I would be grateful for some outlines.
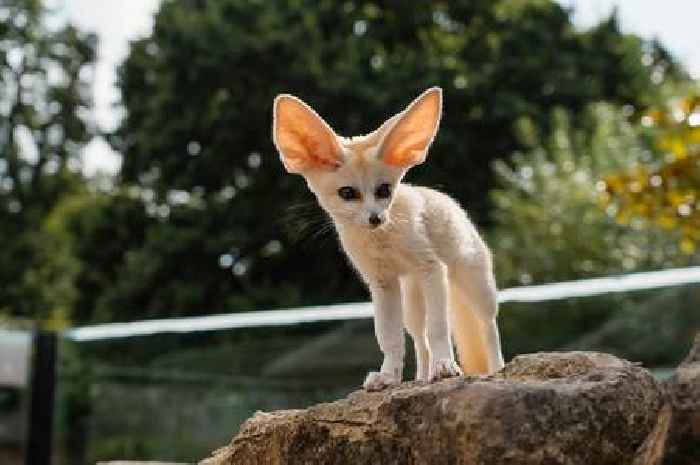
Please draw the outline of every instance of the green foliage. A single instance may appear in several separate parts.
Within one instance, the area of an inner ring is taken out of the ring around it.
[[[156,222],[148,216],[142,200],[126,193],[117,192],[108,194],[84,190],[74,194],[64,196],[46,218],[38,234],[42,239],[36,248],[40,263],[28,274],[42,294],[43,299],[52,304],[54,311],[76,321],[89,322],[106,322],[114,319],[115,315],[103,312],[100,302],[119,279],[120,267],[127,258],[130,249],[140,246],[144,241],[146,225]],[[122,311],[123,316],[133,315],[133,310],[127,308]]]
[[[603,99],[642,108],[656,100],[661,80],[682,75],[660,47],[620,33],[614,17],[585,33],[574,30],[566,11],[551,1],[499,1],[413,2],[411,8],[389,2],[279,0],[267,2],[240,0],[195,1],[165,2],[156,17],[153,35],[134,43],[119,75],[127,115],[111,143],[125,155],[121,180],[141,187],[160,220],[146,231],[144,245],[129,250],[112,289],[105,289],[104,308],[115,315],[127,308],[151,317],[364,299],[364,291],[338,250],[332,235],[313,236],[327,229],[323,215],[315,208],[292,207],[314,203],[300,178],[284,174],[270,139],[270,111],[273,98],[278,92],[293,92],[308,101],[342,134],[360,134],[373,129],[425,87],[438,84],[444,88],[446,105],[442,128],[428,163],[410,174],[413,181],[443,188],[460,199],[479,223],[489,222],[487,192],[493,185],[490,163],[520,147],[513,128],[524,117],[547,130],[549,108],[559,104],[578,114],[590,101]],[[173,202],[173,193],[187,201]]]
[[[499,160],[495,165],[502,187],[491,192],[495,208],[493,216],[495,224],[491,236],[491,244],[496,252],[497,274],[502,285],[539,283],[688,264],[695,258],[681,254],[676,246],[677,236],[645,227],[644,222],[636,221],[624,226],[615,221],[614,212],[601,203],[600,194],[606,187],[602,180],[605,175],[647,162],[653,157],[650,148],[640,134],[640,129],[628,122],[623,112],[609,105],[599,104],[590,107],[576,128],[572,127],[570,115],[562,109],[552,112],[551,134],[540,140],[531,122],[524,120],[519,123],[523,139],[531,141],[530,148],[513,156],[511,165]]]
[[[695,89],[683,98],[674,98],[662,106],[651,109],[642,118],[642,122],[648,129],[656,156],[651,161],[631,167],[626,167],[604,179],[605,190],[601,194],[601,200],[614,213],[619,224],[628,224],[632,221],[644,221],[650,227],[656,226],[679,234],[681,238],[679,244],[681,251],[689,255],[695,254],[700,237],[700,174],[700,93]]]
[[[645,292],[635,298],[616,306],[609,306],[612,310],[610,318],[593,331],[585,333],[579,331],[580,336],[566,341],[561,347],[570,350],[596,350],[620,355],[630,360],[639,361],[650,367],[675,367],[683,359],[690,349],[694,337],[700,329],[700,313],[696,310],[700,302],[700,290],[697,285],[692,285]]]
[[[569,113],[560,109],[552,113],[551,133],[543,138],[537,135],[534,124],[526,120],[520,122],[522,137],[530,143],[528,150],[515,154],[511,164],[496,162],[495,167],[502,187],[492,192],[495,209],[490,241],[495,253],[497,276],[502,286],[548,282],[697,264],[699,255],[684,253],[678,248],[681,232],[661,229],[642,218],[631,218],[624,223],[619,220],[620,211],[609,200],[610,180],[619,180],[620,174],[650,166],[657,158],[654,152],[654,139],[648,139],[646,129],[630,121],[626,112],[606,104],[595,104],[574,125]],[[698,296],[697,287],[684,287],[529,304],[505,304],[502,309],[501,328],[507,352],[516,353],[557,348],[607,351],[652,366],[674,365],[686,350],[693,333],[700,328],[700,320],[696,311]]]
[[[36,250],[42,239],[36,232],[44,218],[61,196],[76,189],[81,184],[79,154],[80,148],[90,137],[90,129],[85,122],[90,115],[91,67],[95,58],[95,38],[68,26],[56,30],[46,27],[44,12],[41,1],[7,0],[0,5],[0,234],[3,238],[0,257],[0,310],[16,316],[51,318],[53,302],[39,299],[32,270],[37,264]]]
[[[494,161],[533,142],[517,136],[528,124],[546,134],[552,129],[548,111],[556,104],[568,109],[576,122],[590,101],[605,100],[640,110],[657,101],[665,81],[685,78],[661,46],[621,33],[614,17],[587,32],[577,31],[560,5],[546,0],[499,1],[415,2],[410,10],[388,2],[343,2],[217,0],[209,2],[186,1],[162,3],[152,35],[135,42],[119,76],[126,117],[110,141],[125,157],[115,193],[94,193],[76,173],[78,150],[91,134],[84,122],[89,110],[90,65],[94,57],[94,39],[68,27],[54,32],[43,26],[41,1],[3,3],[1,78],[6,84],[2,97],[4,134],[0,172],[0,232],[9,239],[0,252],[0,301],[5,312],[51,320],[57,325],[74,322],[99,322],[350,301],[364,298],[366,293],[338,248],[326,218],[318,209],[300,178],[285,174],[270,141],[270,105],[277,92],[291,91],[312,103],[343,135],[370,131],[428,85],[442,85],[446,100],[443,127],[427,164],[411,172],[411,180],[445,189],[460,200],[481,225],[502,219],[488,215],[487,191],[495,185],[489,168]],[[515,263],[530,258],[519,247],[502,249],[512,264],[501,266],[509,283],[523,272]],[[631,259],[627,256],[575,264],[575,272],[603,272]],[[529,279],[558,279],[572,276],[571,269],[544,262],[542,267],[551,271]],[[588,192],[579,187],[580,209],[587,209]],[[562,195],[551,187],[547,195]],[[565,250],[560,240],[554,250]]]

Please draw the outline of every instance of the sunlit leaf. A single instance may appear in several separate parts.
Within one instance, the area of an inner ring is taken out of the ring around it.
[[[697,110],[700,99],[697,95],[691,95],[661,108],[652,109],[645,116],[654,121],[652,148],[658,150],[657,159],[664,162],[652,161],[605,177],[603,181],[606,187],[605,193],[607,197],[599,196],[599,203],[608,211],[614,208],[616,221],[622,225],[629,225],[635,217],[666,230],[676,230],[680,232],[681,241],[679,246],[683,253],[690,254],[695,252],[696,243],[700,238],[700,213],[695,205],[700,195],[700,128],[689,125],[688,118]]]
[[[682,239],[680,244],[680,248],[682,252],[689,255],[694,253],[696,250],[696,242],[689,238],[686,238]]]

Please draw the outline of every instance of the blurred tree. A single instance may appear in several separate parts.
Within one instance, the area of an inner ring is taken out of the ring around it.
[[[697,285],[687,285],[636,293],[635,298],[616,306],[608,306],[612,311],[609,318],[591,332],[573,331],[569,334],[568,340],[560,346],[565,350],[593,350],[621,355],[629,360],[643,362],[646,367],[668,367],[670,371],[688,352],[695,336],[700,329],[700,314],[697,310],[700,300],[700,290]]]
[[[624,225],[641,220],[665,230],[680,233],[679,246],[682,252],[689,255],[695,254],[700,237],[700,132],[700,96],[696,91],[684,97],[674,99],[664,106],[652,108],[641,119],[651,137],[655,156],[648,162],[625,168],[621,171],[604,178],[604,190],[600,195],[604,205],[620,224]]]
[[[145,226],[154,222],[146,213],[144,204],[135,192],[123,192],[101,193],[83,189],[61,199],[47,216],[38,234],[42,241],[36,247],[38,263],[28,274],[29,279],[36,287],[42,300],[49,303],[54,311],[74,321],[110,321],[114,316],[100,314],[99,300],[117,281],[121,264],[127,259],[129,251],[143,245]],[[129,314],[129,308],[124,308],[124,314]]]
[[[90,120],[92,69],[95,57],[95,36],[80,33],[70,26],[51,28],[47,25],[42,2],[38,0],[1,0],[0,5],[0,144],[0,235],[4,239],[0,251],[0,310],[16,316],[47,318],[50,312],[50,303],[41,301],[29,275],[36,263],[36,246],[42,241],[36,233],[44,217],[61,197],[81,184],[79,150],[90,137]]]
[[[413,2],[411,9],[395,2],[277,0],[269,2],[246,0],[163,2],[151,36],[134,43],[119,76],[126,116],[111,143],[125,155],[121,181],[138,185],[149,195],[158,224],[147,231],[144,246],[130,252],[104,304],[113,309],[140,308],[144,315],[160,316],[363,299],[364,292],[329,235],[300,242],[298,238],[327,232],[326,220],[315,207],[289,209],[291,205],[313,203],[300,178],[284,174],[270,140],[270,111],[273,98],[279,92],[293,92],[308,101],[342,134],[359,134],[373,129],[427,86],[438,84],[444,87],[446,103],[442,129],[426,167],[416,168],[410,177],[422,183],[443,187],[458,198],[481,224],[488,220],[486,191],[493,186],[490,163],[519,147],[513,129],[515,121],[526,116],[547,130],[549,108],[561,104],[576,114],[589,102],[602,99],[639,108],[654,103],[663,80],[683,75],[661,47],[620,33],[615,17],[586,32],[577,31],[560,5],[545,0],[497,1]]]
[[[648,226],[648,222],[636,217],[622,223],[616,220],[617,212],[609,202],[601,201],[601,195],[607,196],[605,180],[615,173],[626,173],[630,166],[647,167],[654,158],[652,147],[644,135],[646,130],[629,120],[629,112],[607,104],[594,104],[573,124],[569,113],[561,109],[552,112],[552,132],[541,137],[532,121],[523,118],[518,124],[520,135],[527,149],[515,154],[510,164],[498,160],[495,166],[501,188],[492,191],[494,227],[490,232],[490,243],[495,252],[497,277],[501,286],[515,286],[697,264],[698,254],[684,254],[678,249],[679,234]],[[699,321],[693,306],[698,297],[696,287],[623,293],[532,304],[504,304],[501,328],[508,353],[518,353],[557,348],[606,350],[654,365],[671,363],[687,350],[687,344]],[[676,300],[679,305],[667,306],[669,300]]]
[[[499,252],[495,255],[500,282],[502,286],[546,282],[678,265],[687,265],[698,258],[681,254],[676,246],[677,237],[662,231],[647,228],[642,221],[636,220],[623,225],[616,221],[611,209],[601,208],[600,194],[607,187],[602,178],[631,166],[642,166],[654,157],[649,146],[641,136],[640,128],[628,122],[623,110],[604,104],[590,106],[576,128],[572,127],[569,113],[560,109],[552,113],[552,132],[542,140],[531,121],[524,118],[519,125],[522,139],[532,145],[527,151],[515,153],[510,166],[501,160],[494,165],[502,187],[492,192],[495,224],[491,236],[492,247]]]

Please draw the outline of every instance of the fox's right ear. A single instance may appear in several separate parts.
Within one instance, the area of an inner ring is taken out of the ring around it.
[[[433,87],[424,92],[411,103],[405,111],[393,117],[384,124],[381,129],[389,125],[380,150],[382,160],[389,165],[406,168],[422,163],[425,159],[428,150],[438,130],[442,111],[442,89],[438,87]]]
[[[321,170],[332,171],[338,168],[342,163],[342,151],[336,135],[330,127],[312,108],[296,97],[287,94],[277,95],[274,101],[273,116],[273,140],[285,167],[288,172],[302,174],[311,170]]]

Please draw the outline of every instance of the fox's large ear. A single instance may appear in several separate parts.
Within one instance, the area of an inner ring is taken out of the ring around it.
[[[428,149],[434,138],[438,129],[442,111],[442,90],[438,87],[432,87],[418,97],[401,113],[394,117],[396,121],[384,137],[379,154],[382,160],[389,165],[407,168],[422,163],[425,159]]]
[[[273,139],[282,161],[288,172],[293,173],[302,173],[312,170],[334,170],[342,164],[342,153],[336,135],[326,122],[311,108],[298,98],[287,94],[276,96],[274,101],[273,118]]]

